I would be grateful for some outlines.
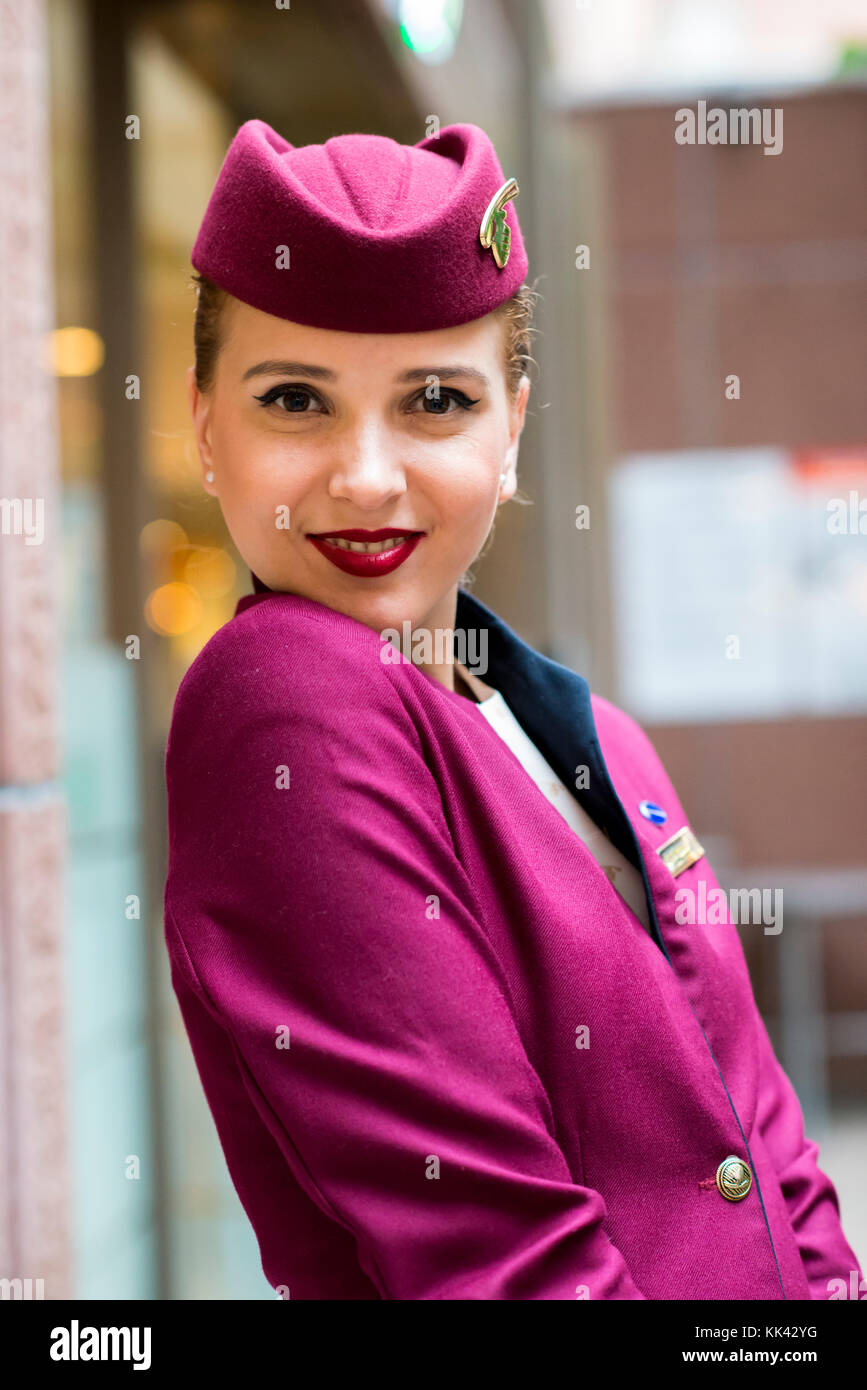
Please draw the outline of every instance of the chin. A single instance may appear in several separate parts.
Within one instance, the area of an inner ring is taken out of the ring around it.
[[[401,630],[404,622],[409,621],[414,629],[423,623],[437,600],[436,596],[420,593],[412,585],[390,592],[381,591],[377,593],[368,590],[336,599],[321,598],[320,601],[355,618],[381,633],[387,629]]]
[[[332,603],[331,606],[338,608],[379,631],[389,628],[399,627],[407,617],[413,618],[416,608],[411,595],[407,593],[378,594],[370,593],[360,593]]]

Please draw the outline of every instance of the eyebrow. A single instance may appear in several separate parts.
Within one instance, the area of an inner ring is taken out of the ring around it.
[[[336,382],[339,377],[332,370],[318,365],[294,361],[271,359],[259,363],[249,368],[242,377],[242,382],[257,376],[268,375],[304,376],[316,380]],[[426,382],[428,377],[433,376],[442,382],[458,378],[469,378],[486,387],[490,385],[489,378],[476,368],[464,364],[457,363],[439,367],[421,367],[409,369],[394,379],[401,384],[409,384],[417,381]]]

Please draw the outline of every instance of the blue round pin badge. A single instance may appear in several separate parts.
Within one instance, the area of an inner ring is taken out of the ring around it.
[[[667,819],[667,812],[657,804],[648,800],[642,800],[639,805],[640,813],[654,824],[663,824]]]

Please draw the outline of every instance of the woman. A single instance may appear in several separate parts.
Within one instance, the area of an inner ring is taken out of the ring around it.
[[[170,855],[164,906],[173,982],[230,1172],[258,1238],[266,1277],[285,1297],[308,1299],[822,1299],[859,1267],[840,1227],[838,1203],[757,1011],[735,925],[680,922],[675,892],[718,885],[654,750],[638,726],[572,672],[534,651],[459,583],[486,541],[499,505],[514,494],[519,440],[529,392],[527,259],[515,211],[515,195],[483,130],[458,124],[410,148],[373,135],[348,135],[296,150],[261,121],[246,122],[232,142],[192,254],[200,282],[190,399],[206,489],[215,496],[256,587],[193,663],[178,691],[167,754]]]

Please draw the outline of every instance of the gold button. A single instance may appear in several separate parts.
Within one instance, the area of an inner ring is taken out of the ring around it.
[[[736,1156],[729,1155],[722,1161],[717,1170],[716,1177],[717,1188],[723,1197],[730,1201],[735,1202],[742,1200],[748,1193],[752,1184],[752,1176],[749,1166]]]

